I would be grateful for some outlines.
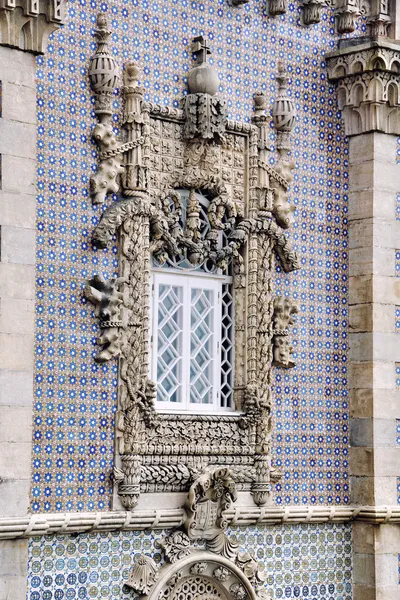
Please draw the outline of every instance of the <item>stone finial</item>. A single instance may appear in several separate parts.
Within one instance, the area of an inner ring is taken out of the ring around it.
[[[0,3],[0,45],[10,46],[22,50],[36,54],[43,54],[46,50],[48,37],[54,31],[60,28],[63,24],[65,13],[66,0],[5,0]]]
[[[295,124],[296,114],[295,104],[292,98],[288,96],[287,92],[288,82],[288,77],[286,69],[283,63],[279,60],[278,67],[278,74],[276,78],[278,83],[278,90],[277,97],[274,103],[272,112],[274,125],[278,135],[277,146],[278,152],[285,154],[290,150],[290,134]]]
[[[220,144],[224,133],[226,121],[226,111],[224,101],[218,97],[219,78],[215,69],[206,61],[211,52],[205,37],[199,36],[192,40],[192,50],[195,56],[196,64],[188,73],[188,87],[189,93],[185,99],[183,104],[185,116],[185,138],[190,139],[195,139],[213,141]]]
[[[118,84],[119,80],[119,67],[117,63],[110,53],[108,46],[108,42],[111,32],[107,26],[106,14],[100,12],[97,17],[97,25],[94,34],[98,44],[96,52],[91,60],[89,70],[89,77],[92,89],[95,95],[95,112],[101,122],[104,122],[112,114],[112,98],[114,91]]]

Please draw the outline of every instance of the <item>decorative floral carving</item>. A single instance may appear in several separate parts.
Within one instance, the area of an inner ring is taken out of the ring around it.
[[[234,600],[247,600],[248,596],[244,586],[237,582],[230,586],[229,590]]]
[[[289,338],[289,326],[295,323],[294,315],[298,314],[298,307],[292,300],[286,297],[277,297],[274,301],[273,326],[273,365],[285,368],[291,368],[295,366],[291,356],[294,348],[290,345]]]
[[[192,574],[202,574],[206,572],[207,568],[207,563],[205,562],[198,562],[193,565],[190,570]]]
[[[180,531],[175,531],[165,537],[161,543],[161,545],[164,550],[166,556],[172,564],[178,561],[192,553],[191,542],[188,536],[184,532]]]
[[[226,568],[221,566],[214,570],[213,574],[216,579],[220,581],[225,581],[230,578],[231,572]]]
[[[252,553],[243,550],[238,553],[236,560],[236,563],[246,576],[253,584],[258,585],[262,584],[266,579],[267,576],[264,567],[259,564]]]
[[[156,582],[158,577],[158,568],[154,560],[147,556],[142,554],[140,554],[135,560],[126,585],[134,590],[144,594],[148,594]]]

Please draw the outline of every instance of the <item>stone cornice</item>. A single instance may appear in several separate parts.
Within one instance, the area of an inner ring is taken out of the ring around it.
[[[183,522],[185,514],[183,509],[156,509],[152,510],[117,511],[82,513],[55,513],[28,515],[24,517],[8,517],[0,518],[0,540],[12,539],[55,534],[71,534],[92,532],[142,530],[149,529],[167,529],[179,527]],[[383,506],[371,507],[339,506],[335,507],[327,506],[304,506],[272,507],[242,506],[226,512],[231,526],[247,526],[259,524],[274,525],[280,524],[321,523],[344,523],[352,521],[361,521],[373,524],[400,523],[400,506]]]
[[[339,108],[343,111],[346,135],[355,135],[375,131],[396,135],[400,135],[400,43],[393,40],[381,39],[373,41],[362,41],[358,44],[348,43],[338,50],[326,55],[329,80],[335,83],[337,87],[338,101]]]
[[[48,37],[51,33],[59,28],[64,22],[66,0],[0,0],[0,45],[8,46],[37,54],[45,53]]]

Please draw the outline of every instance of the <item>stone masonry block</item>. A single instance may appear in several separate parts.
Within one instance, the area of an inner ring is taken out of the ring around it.
[[[0,225],[6,225],[24,228],[33,229],[35,228],[36,214],[36,199],[34,195],[24,194],[19,194],[15,192],[0,192]]]
[[[19,576],[26,576],[28,560],[28,547],[29,539],[18,539],[16,540],[4,540],[0,541],[0,575]]]
[[[349,307],[349,329],[350,333],[372,332],[373,328],[373,304],[363,304],[359,305],[353,305]],[[393,310],[392,312],[392,321],[393,319]]]
[[[34,229],[19,228],[17,227],[1,226],[1,261],[7,263],[28,264],[33,265],[35,262],[35,233]]]
[[[0,80],[13,83],[17,85],[26,86],[34,90],[36,89],[36,73],[35,56],[25,52],[1,46],[0,49]]]
[[[34,335],[34,301],[31,300],[4,298],[0,298],[0,331],[3,333],[10,333],[28,335]]]
[[[36,155],[36,127],[34,124],[12,121],[2,118],[0,121],[0,153],[3,157],[7,155],[16,156],[24,158],[28,158],[35,159]]]
[[[397,477],[383,477],[376,475],[374,478],[374,504],[378,506],[383,505],[392,506],[397,504]]]
[[[2,369],[0,369],[0,406],[24,406],[31,407],[33,400],[33,364],[32,369],[24,371],[13,371]]]
[[[360,418],[358,419],[350,419],[350,445],[353,447],[370,447],[374,444],[373,433],[373,423],[371,418]]]
[[[36,89],[23,85],[6,81],[3,80],[2,90],[3,108],[2,114],[4,119],[21,122],[34,124],[36,127]]]
[[[375,569],[374,556],[367,554],[355,554],[353,557],[353,580],[355,584],[359,583],[370,586],[373,586],[375,582]]]
[[[0,442],[0,479],[4,480],[21,479],[30,479],[31,465],[31,442],[20,443]]]
[[[373,505],[375,501],[374,488],[374,477],[366,477],[356,476],[350,475],[351,500],[354,505],[369,506]]]
[[[33,265],[13,264],[0,263],[0,297],[5,298],[9,298],[34,299],[35,285],[35,269]]]
[[[349,278],[349,305],[371,303],[373,300],[373,275],[363,275],[361,276],[353,276]]]
[[[30,500],[30,478],[22,479],[3,479],[0,480],[0,518],[6,516],[25,516],[29,512]]]
[[[6,370],[33,370],[33,350],[34,346],[33,341],[33,336],[29,335],[11,334],[6,334],[0,333],[0,365]]]
[[[370,477],[374,476],[374,454],[372,448],[360,447],[351,447],[349,454],[350,471],[353,476]]]
[[[384,418],[379,418],[379,416],[375,416],[373,423],[373,438],[375,447],[392,447],[396,445],[396,419]]]
[[[8,155],[4,155],[2,158],[2,170],[3,174],[2,185],[2,190],[5,192],[14,192],[22,194],[35,194],[36,168],[36,160]]]
[[[376,447],[374,451],[374,470],[376,476],[385,477],[397,477],[400,473],[400,446],[389,448]]]
[[[0,443],[10,442],[11,443],[30,443],[32,439],[32,407],[0,406]]]
[[[399,587],[398,576],[398,552],[395,554],[382,554],[378,553],[375,555],[376,579],[376,584],[377,588],[383,588],[397,585]]]

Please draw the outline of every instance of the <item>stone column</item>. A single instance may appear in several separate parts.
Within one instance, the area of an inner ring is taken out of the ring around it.
[[[350,452],[351,491],[353,504],[371,508],[371,518],[353,525],[353,600],[394,600],[400,598],[398,559],[400,552],[400,526],[389,522],[379,525],[378,509],[397,505],[397,479],[400,475],[400,442],[396,436],[397,421],[400,417],[400,375],[396,375],[396,366],[400,364],[400,329],[396,329],[396,310],[400,310],[400,271],[396,269],[396,251],[400,249],[400,221],[396,221],[396,197],[400,189],[400,164],[396,163],[397,137],[400,133],[400,113],[399,98],[390,94],[391,86],[400,85],[400,75],[389,66],[400,57],[400,45],[388,41],[380,43],[372,42],[346,47],[327,56],[329,77],[337,83],[339,100],[344,116],[346,132],[349,136],[349,321]]]
[[[49,33],[60,26],[64,3],[58,1],[0,0],[0,80],[1,84],[0,115],[0,517],[23,516],[28,512],[31,468],[34,338],[35,244],[36,195],[35,190],[36,166],[36,73],[35,54],[43,52]],[[0,542],[0,598],[14,600],[26,598],[27,540]]]

